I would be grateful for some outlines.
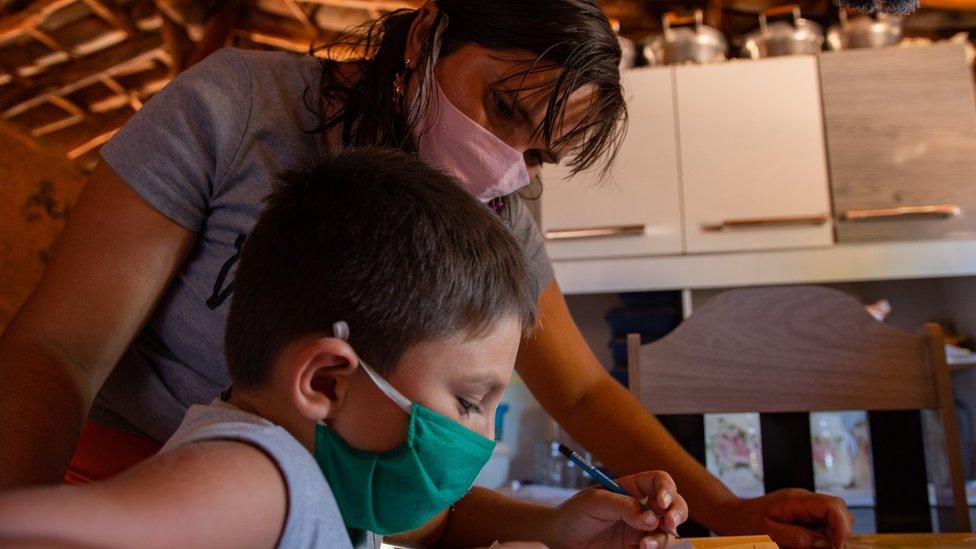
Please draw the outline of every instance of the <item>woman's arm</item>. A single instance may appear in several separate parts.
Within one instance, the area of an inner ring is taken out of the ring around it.
[[[542,405],[573,437],[618,474],[624,475],[646,470],[659,469],[669,472],[688,503],[694,518],[708,525],[710,504],[732,498],[732,493],[681,447],[670,434],[632,395],[628,390],[610,376],[594,355],[573,321],[558,285],[554,282],[543,292],[539,302],[542,325],[520,350],[517,365],[519,374]]]
[[[9,492],[0,496],[0,545],[36,540],[53,540],[84,546],[115,547],[273,547],[278,540],[287,513],[287,494],[283,479],[274,463],[261,451],[247,444],[230,441],[210,441],[191,444],[151,459],[116,477],[92,485],[42,487]]]
[[[191,247],[196,235],[169,220],[141,199],[106,163],[102,162],[95,169],[73,209],[41,281],[0,339],[0,441],[0,488],[61,481],[95,394],[146,320]]]
[[[688,504],[693,518],[721,534],[752,533],[768,533],[782,545],[808,547],[821,537],[791,523],[820,523],[828,527],[831,540],[838,546],[850,535],[850,517],[842,500],[803,491],[780,491],[755,500],[743,500],[735,496],[681,447],[658,421],[621,385],[610,376],[592,353],[573,321],[558,285],[554,282],[543,292],[539,302],[541,325],[532,338],[524,342],[517,363],[518,372],[547,412],[578,441],[616,472],[623,475],[645,470],[661,469],[670,473]]]

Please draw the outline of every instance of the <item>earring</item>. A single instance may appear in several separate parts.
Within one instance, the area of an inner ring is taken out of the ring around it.
[[[405,59],[403,69],[394,76],[394,94],[398,99],[402,99],[405,95],[406,91],[406,81],[409,74],[414,69],[411,67],[412,61],[408,58]]]

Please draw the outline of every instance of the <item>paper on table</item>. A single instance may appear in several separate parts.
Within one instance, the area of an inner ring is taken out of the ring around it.
[[[972,548],[976,547],[976,535],[969,533],[951,534],[953,533],[938,534],[921,533],[917,534],[872,534],[855,536],[849,541],[848,548],[853,549],[893,549],[922,548],[957,549]]]
[[[735,536],[699,538],[687,538],[675,541],[668,546],[668,549],[778,549],[778,545],[773,542],[768,536],[762,535],[755,536]]]

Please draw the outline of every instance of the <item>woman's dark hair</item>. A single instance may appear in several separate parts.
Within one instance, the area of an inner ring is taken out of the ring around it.
[[[259,387],[267,381],[274,358],[289,343],[303,335],[330,332],[334,323],[343,319],[350,327],[349,342],[365,361],[382,373],[391,370],[408,348],[417,343],[462,334],[475,338],[488,333],[505,317],[515,318],[527,334],[534,326],[538,284],[529,269],[520,244],[499,218],[448,176],[399,151],[365,147],[328,155],[306,170],[285,173],[242,248],[225,335],[225,354],[232,381],[238,387]]]
[[[550,149],[568,145],[569,165],[574,173],[593,166],[602,158],[605,170],[613,160],[625,129],[627,114],[620,83],[619,64],[621,52],[618,40],[607,19],[594,0],[436,0],[439,13],[431,28],[436,29],[444,18],[448,19],[439,56],[448,55],[465,44],[475,44],[489,49],[530,51],[537,58],[515,74],[505,75],[496,85],[502,91],[513,93],[517,100],[525,91],[537,97],[540,92],[548,94],[545,117],[537,129]],[[319,131],[341,126],[341,138],[344,145],[394,147],[413,152],[408,121],[393,92],[395,75],[405,73],[404,56],[409,29],[420,11],[403,9],[391,12],[314,50],[363,52],[364,58],[358,61],[361,78],[349,79],[339,72],[337,60],[322,59],[323,75],[322,93],[327,103],[342,104],[341,108],[323,115]],[[554,134],[561,125],[571,93],[586,85],[593,85],[595,92],[593,106],[582,120],[554,141]],[[555,81],[529,88],[524,86],[524,76],[534,71],[552,70],[553,65],[562,69]],[[430,66],[436,33],[430,32],[421,51],[420,67]],[[414,77],[422,77],[425,71],[418,70]]]

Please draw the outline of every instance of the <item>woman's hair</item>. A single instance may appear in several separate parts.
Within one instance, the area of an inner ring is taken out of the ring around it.
[[[420,342],[462,334],[474,338],[491,332],[505,317],[518,320],[526,334],[534,327],[538,284],[528,268],[521,246],[501,220],[448,176],[399,151],[365,147],[328,155],[306,170],[287,173],[266,202],[266,207],[242,247],[225,334],[225,355],[233,383],[240,387],[257,387],[266,383],[274,358],[287,344],[304,335],[331,331],[333,323],[346,320],[350,328],[349,342],[365,361],[382,373],[391,370],[408,348]]]
[[[607,19],[594,0],[436,0],[439,13],[431,28],[436,30],[446,17],[440,56],[446,56],[469,43],[495,50],[526,51],[537,56],[514,74],[505,75],[495,84],[499,90],[514,93],[516,100],[524,94],[548,94],[545,116],[536,130],[550,149],[568,145],[569,165],[574,173],[593,166],[602,158],[605,170],[613,160],[625,129],[627,114],[620,83],[619,64],[621,52],[618,40]],[[396,10],[313,50],[327,52],[322,61],[322,93],[327,103],[343,105],[334,111],[323,114],[319,132],[341,125],[341,139],[344,145],[394,147],[413,152],[407,117],[394,94],[394,76],[403,73],[407,36],[419,10]],[[570,95],[587,84],[596,89],[592,107],[581,121],[554,140],[563,119]],[[338,62],[327,58],[332,49],[363,53],[357,78],[349,79],[338,71]],[[551,70],[554,66],[562,69],[554,81],[526,87],[523,78],[529,73]],[[431,67],[436,32],[429,32],[417,61],[420,67]],[[413,77],[424,78],[430,71],[418,70]],[[306,97],[309,108],[319,109]]]

